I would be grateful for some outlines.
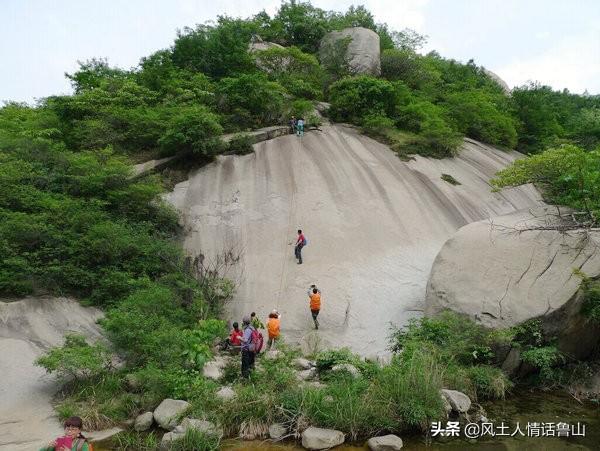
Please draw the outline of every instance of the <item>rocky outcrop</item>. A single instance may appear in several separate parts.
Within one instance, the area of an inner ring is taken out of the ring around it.
[[[148,430],[152,426],[153,420],[154,422],[153,412],[146,412],[136,417],[134,425],[134,429],[139,432]]]
[[[554,230],[533,230],[537,227],[548,228],[562,220],[551,214],[557,211],[547,207],[533,210],[526,210],[466,225],[457,231],[444,245],[434,261],[428,282],[426,300],[426,314],[433,315],[443,310],[451,310],[464,314],[488,327],[495,328],[510,327],[531,319],[540,318],[545,334],[557,338],[560,351],[577,358],[586,358],[598,341],[600,330],[580,314],[583,297],[580,289],[581,279],[574,273],[580,271],[591,277],[600,276],[600,234],[572,231],[567,234]]]
[[[485,74],[501,87],[505,94],[510,94],[511,90],[507,83],[495,73],[490,70],[484,68],[484,70]]]
[[[254,35],[251,40],[248,46],[248,52],[252,53],[260,51],[268,50],[272,48],[284,48],[284,47],[276,43],[265,41],[258,35]]]
[[[344,443],[344,433],[340,431],[329,429],[325,429],[313,427],[310,427],[302,433],[302,446],[307,449],[316,450],[328,449],[341,444]]]
[[[322,40],[320,46],[319,56],[322,62],[332,61],[339,61],[340,57],[339,52],[344,50],[344,41],[348,40],[345,57],[351,72],[355,74],[361,74],[380,75],[381,71],[380,62],[380,42],[378,34],[372,30],[361,27],[354,27],[328,33]]]
[[[403,443],[401,438],[395,435],[391,434],[386,436],[374,437],[368,440],[367,445],[371,451],[399,451],[403,447]]]
[[[191,405],[187,402],[182,400],[164,399],[154,411],[153,414],[154,419],[161,428],[170,431],[176,427],[178,419]]]
[[[71,333],[83,334],[90,343],[102,338],[100,328],[96,321],[102,317],[102,312],[95,308],[81,306],[75,299],[47,296],[39,296],[4,302],[0,302],[0,450],[5,443],[10,451],[22,451],[41,448],[46,445],[50,437],[60,436],[63,429],[51,402],[53,395],[60,390],[61,383],[56,378],[47,376],[44,369],[34,364],[35,360],[50,348],[63,345],[65,335]]]

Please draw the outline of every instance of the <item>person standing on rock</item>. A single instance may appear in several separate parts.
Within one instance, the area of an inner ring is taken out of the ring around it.
[[[295,116],[292,116],[290,120],[290,123],[291,133],[294,134],[296,133],[296,129],[297,123]]]
[[[240,339],[241,343],[241,376],[246,379],[249,378],[250,372],[253,369],[255,361],[255,352],[251,349],[252,339],[252,333],[256,330],[251,324],[250,318],[246,316],[242,320],[243,335]]]
[[[295,246],[295,256],[298,261],[297,264],[302,264],[302,257],[301,252],[302,248],[306,245],[306,240],[302,230],[299,229],[297,232],[298,234],[297,240]]]
[[[275,341],[279,338],[280,334],[280,315],[277,310],[273,310],[269,315],[269,319],[267,322],[268,339],[267,346],[267,351],[275,347]]]
[[[303,136],[304,132],[304,120],[301,116],[297,121],[296,128],[298,137],[299,136]]]
[[[319,323],[317,318],[319,314],[321,306],[321,293],[319,289],[313,284],[308,291],[308,295],[310,300],[310,308],[315,327],[318,331]]]

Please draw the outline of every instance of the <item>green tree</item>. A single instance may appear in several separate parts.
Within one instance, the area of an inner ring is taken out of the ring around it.
[[[212,77],[219,78],[253,70],[252,60],[248,52],[248,44],[252,35],[256,30],[251,22],[238,19],[233,19],[219,15],[216,26],[206,25],[199,25],[195,29],[187,28],[178,33],[172,51],[172,61],[178,68],[202,72]]]
[[[366,116],[371,115],[381,115],[390,117],[394,117],[396,106],[396,91],[393,84],[387,81],[364,75],[366,76],[348,77],[334,83],[330,88],[329,98],[331,103],[330,114],[335,120],[344,121],[360,124],[362,119]]]
[[[187,152],[209,156],[216,155],[222,148],[222,143],[220,139],[223,129],[219,122],[218,116],[211,112],[205,107],[201,106],[185,108],[174,116],[169,123],[164,134],[158,141],[164,155],[172,155],[179,152]]]

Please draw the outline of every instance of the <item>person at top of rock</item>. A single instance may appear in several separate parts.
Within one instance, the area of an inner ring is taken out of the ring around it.
[[[304,132],[304,120],[301,116],[297,121],[296,126],[297,135],[299,136],[303,136]]]
[[[49,443],[47,447],[41,449],[40,451],[92,451],[92,446],[82,434],[82,429],[83,423],[81,417],[74,416],[67,419],[64,423],[65,434]]]

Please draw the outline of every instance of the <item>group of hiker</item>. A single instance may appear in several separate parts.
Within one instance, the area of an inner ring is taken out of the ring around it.
[[[250,316],[245,316],[242,320],[242,325],[241,330],[238,322],[234,322],[229,338],[225,341],[225,348],[241,352],[241,373],[243,378],[249,378],[250,373],[254,367],[256,355],[260,353],[264,343],[264,339],[260,329],[266,329],[268,335],[267,350],[274,349],[277,341],[280,337],[280,325],[281,315],[275,308],[269,315],[266,326],[261,322],[255,312],[252,312]],[[309,306],[315,329],[319,330],[319,324],[318,317],[321,307],[321,291],[317,288],[315,284],[311,284],[307,293],[309,300]],[[301,249],[308,243],[301,229],[299,229],[295,247],[295,255],[298,260],[298,264],[302,263]]]
[[[296,134],[298,136],[303,136],[304,134],[304,130],[305,122],[303,117],[300,117],[296,119],[293,115],[290,120],[290,124],[291,132],[292,134]]]

